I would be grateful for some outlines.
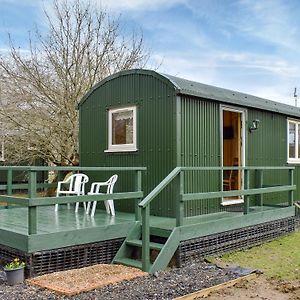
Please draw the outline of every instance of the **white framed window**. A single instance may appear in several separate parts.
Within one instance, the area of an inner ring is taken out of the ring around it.
[[[287,146],[288,160],[289,163],[300,163],[300,121],[290,120],[288,120],[287,132],[288,140]]]
[[[108,149],[104,152],[116,152],[137,151],[137,144],[136,140],[137,135],[136,120],[136,106],[131,106],[115,109],[110,109],[108,112]]]

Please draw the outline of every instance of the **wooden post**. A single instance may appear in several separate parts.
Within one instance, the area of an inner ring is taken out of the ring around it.
[[[7,173],[7,195],[12,195],[12,186],[13,182],[12,173],[12,168],[8,168]]]
[[[263,170],[256,170],[255,174],[256,182],[256,188],[262,188],[263,186]],[[256,201],[257,205],[262,207],[263,205],[263,194],[259,194],[257,195],[256,196]]]
[[[247,190],[249,189],[249,171],[250,170],[246,169],[244,171],[244,189]],[[249,197],[250,196],[246,195],[244,197],[244,214],[248,214],[249,212]]]
[[[139,170],[137,170],[135,176],[135,191],[142,191],[142,172]],[[139,198],[135,199],[135,219],[136,221],[140,221],[141,219],[141,209],[138,205],[141,200],[142,199]]]
[[[292,191],[289,191],[289,195],[288,199],[289,203],[289,206],[293,206],[294,200],[294,190],[290,190]],[[294,184],[294,179],[293,177],[294,173],[294,169],[289,169],[289,184],[292,185]]]
[[[177,174],[175,181],[177,194],[176,192],[176,226],[178,227],[183,225],[184,211],[184,203],[182,200],[182,196],[184,193],[184,172],[182,171],[181,170],[178,176]]]
[[[32,206],[34,207],[28,207],[28,233],[29,235],[38,233],[37,232],[37,213],[36,206]],[[29,178],[29,187],[28,194],[29,198],[34,198],[36,197],[37,181],[37,175],[36,171],[30,171]]]
[[[144,209],[143,207],[141,212],[142,216],[142,270],[146,272],[148,272],[150,268],[150,223],[150,205],[147,205]]]

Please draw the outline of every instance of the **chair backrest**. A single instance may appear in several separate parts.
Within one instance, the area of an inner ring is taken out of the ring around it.
[[[113,189],[116,182],[118,178],[118,175],[115,174],[109,178],[106,183],[107,183],[108,186],[107,191],[108,194],[112,194],[113,193]]]
[[[69,177],[68,181],[70,181],[69,191],[71,191],[75,192],[79,194],[84,194],[85,192],[84,188],[85,186],[85,182],[86,184],[89,180],[88,176],[84,174],[78,173],[79,174],[74,174]]]

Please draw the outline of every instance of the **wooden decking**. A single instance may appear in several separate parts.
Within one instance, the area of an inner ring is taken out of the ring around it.
[[[54,212],[54,206],[42,206],[37,208],[37,233],[28,235],[28,208],[20,207],[4,209],[0,209],[0,244],[30,253],[43,250],[57,249],[58,248],[126,237],[136,223],[134,213],[117,212],[115,217],[107,214],[105,210],[98,210],[93,218],[85,214],[83,208],[80,208],[78,213],[75,213],[73,206],[69,209],[64,205],[60,205],[58,212]],[[292,216],[296,213],[294,207],[277,208],[264,206],[265,207],[251,207],[248,215],[245,215],[241,212],[221,212],[207,215],[185,218],[183,226],[181,228],[180,240],[185,240],[225,231]],[[176,227],[176,219],[162,217],[150,216],[150,226],[151,230],[169,233]]]

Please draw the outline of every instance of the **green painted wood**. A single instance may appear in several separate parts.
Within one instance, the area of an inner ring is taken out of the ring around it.
[[[239,214],[237,215],[231,215],[230,218],[217,219],[215,218],[211,221],[204,223],[193,224],[180,227],[180,241],[186,240],[218,233],[254,225],[277,220],[285,218],[295,216],[295,207],[289,207],[267,210],[268,211],[256,212],[252,212],[250,207],[250,214],[244,215]]]
[[[120,224],[116,224],[98,227],[87,228],[64,231],[52,233],[38,234],[28,236],[28,252],[31,253],[37,251],[53,249],[95,242],[102,241],[119,238],[123,238],[127,236],[127,235],[135,224],[135,221],[129,222],[124,222]]]
[[[141,171],[137,171],[136,173],[135,182],[135,191],[139,191],[138,192],[142,191],[142,173]],[[136,200],[135,198],[135,215],[136,221],[140,221],[141,219],[141,211],[139,207],[139,204],[141,200],[141,198],[137,198]]]
[[[154,273],[157,271],[164,270],[168,265],[177,249],[179,245],[180,239],[180,230],[177,226],[177,228],[174,228],[171,234],[164,245],[157,257],[150,268],[149,273]]]
[[[74,203],[78,202],[83,203],[81,202],[97,201],[101,201],[113,199],[116,200],[128,199],[141,198],[143,197],[143,192],[125,192],[123,193],[104,194],[90,195],[79,196],[57,197],[38,197],[33,199],[29,199],[29,206],[47,206],[57,204],[55,203],[61,204]]]
[[[64,167],[52,166],[0,166],[0,170],[5,170],[12,169],[10,170],[31,171],[52,171],[50,170],[57,171],[138,171],[138,170],[142,171],[146,171],[148,169],[145,167],[123,167],[119,166],[113,167],[78,167],[68,166]]]
[[[148,204],[146,207],[142,209],[141,214],[142,212],[142,270],[146,272],[148,272],[150,267],[150,245],[149,247],[150,241],[150,227],[149,229],[150,223],[150,207]]]
[[[135,240],[130,239],[128,240],[126,240],[126,244],[130,246],[133,246],[141,248],[142,246],[142,241],[138,239],[133,239]],[[160,250],[159,251],[164,247],[164,244],[152,242],[150,242],[149,245],[150,249]]]
[[[174,222],[173,226],[170,227],[170,229],[167,229],[155,227],[150,227],[150,235],[153,235],[157,236],[167,238],[169,237],[171,233],[173,228],[175,227],[175,223]]]
[[[16,197],[14,196],[0,195],[0,201],[2,202],[6,202],[8,204],[14,204],[26,207],[30,206],[29,205],[29,199],[27,198]]]
[[[289,192],[289,199],[288,199],[290,207],[291,206],[293,206],[294,200],[294,191],[292,190],[290,191]],[[289,171],[289,184],[292,185],[294,184],[294,170],[292,169],[290,170]]]
[[[181,167],[181,170],[184,171],[211,171],[230,170],[293,170],[296,168],[292,166],[246,166],[244,167]]]
[[[116,260],[122,258],[127,258],[131,256],[131,248],[127,246],[127,241],[133,239],[131,240],[137,239],[138,241],[141,237],[141,223],[137,221],[135,225],[127,235],[126,238],[118,251],[115,256],[112,262],[113,263],[115,263]]]
[[[149,193],[143,200],[139,205],[140,207],[144,208],[151,203],[151,202],[165,187],[179,174],[180,170],[180,168],[178,167],[176,167]]]
[[[28,207],[28,235],[36,234],[37,232],[37,208],[35,207]]]
[[[28,207],[28,233],[29,235],[38,233],[37,232],[37,210],[35,206],[31,206],[33,207]],[[37,175],[36,171],[30,171],[30,175],[28,185],[29,186],[28,190],[28,194],[29,198],[34,198],[36,197],[37,187],[36,188],[37,180]]]
[[[182,133],[181,132],[181,117],[182,119],[181,110],[181,98],[180,96],[176,96],[176,166],[180,166],[182,165],[181,156],[182,153],[181,148],[181,137]]]
[[[13,248],[23,251],[27,252],[28,250],[28,236],[24,234],[22,234],[15,232],[9,231],[11,230],[0,229],[0,237],[1,245],[4,245]]]
[[[184,173],[182,170],[177,176],[175,179],[177,191],[176,204],[176,226],[180,227],[183,223],[184,213],[184,203],[182,200],[182,196],[184,193]]]
[[[12,169],[8,169],[7,172],[7,195],[12,195],[12,190],[13,180],[12,173]]]
[[[244,170],[244,188],[246,191],[249,190],[250,185],[249,170]],[[250,204],[249,202],[250,198],[249,200],[249,195],[245,195],[244,198],[244,203],[243,207],[244,213],[245,215],[249,213],[249,204]]]
[[[176,97],[174,87],[169,81],[160,76],[134,73],[123,76],[119,76],[112,78],[96,88],[90,93],[86,101],[79,107],[80,119],[80,164],[86,166],[147,166],[142,189],[147,196],[168,174],[176,165],[176,127],[175,123],[176,107]],[[111,153],[105,151],[108,147],[108,109],[136,105],[137,115],[137,151],[133,152]],[[162,216],[175,216],[174,191],[171,186],[167,186],[157,197],[151,206],[151,214]],[[131,174],[120,174],[116,187],[119,191],[126,191],[135,189]],[[117,211],[134,212],[134,201],[115,203]]]
[[[256,170],[255,176],[256,180],[256,186],[254,187],[258,188],[262,188],[263,186],[263,170]],[[263,194],[260,194],[256,195],[256,204],[259,206],[263,206]]]
[[[267,193],[281,192],[295,190],[297,186],[293,185],[291,186],[289,185],[284,185],[286,186],[281,186],[262,188],[253,189],[245,190],[236,190],[232,191],[214,192],[203,193],[189,194],[185,194],[181,197],[183,201],[188,201],[196,199],[210,199],[215,198],[228,197],[246,195],[266,194]]]

